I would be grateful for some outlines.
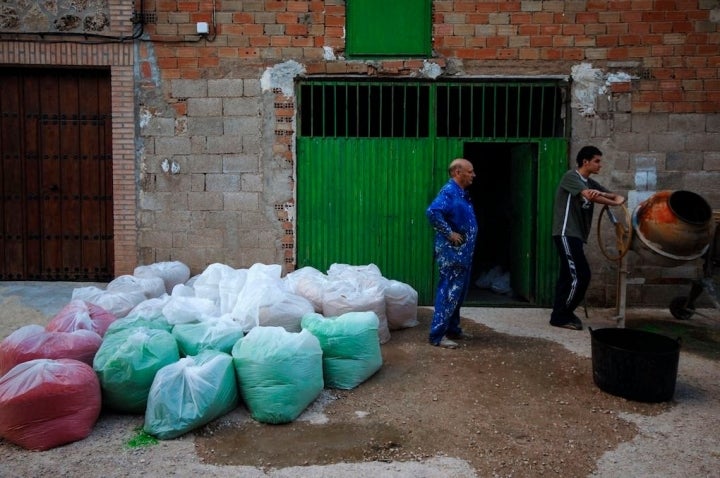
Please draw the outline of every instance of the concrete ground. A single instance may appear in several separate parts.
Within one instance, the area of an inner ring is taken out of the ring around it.
[[[716,466],[720,459],[720,441],[715,433],[708,431],[720,429],[720,368],[717,361],[697,356],[681,349],[678,377],[673,407],[670,411],[654,417],[631,414],[623,417],[639,426],[639,433],[631,442],[621,444],[616,450],[608,450],[598,462],[594,477],[637,476],[659,476],[670,477],[693,476],[718,476]],[[581,313],[587,329],[580,331],[555,328],[548,325],[549,310],[538,308],[481,308],[469,307],[462,310],[462,318],[482,324],[500,333],[544,339],[559,343],[572,352],[585,357],[591,356],[589,327],[593,329],[617,326],[614,309],[589,309],[587,319]],[[50,318],[71,300],[73,288],[93,286],[104,288],[105,284],[66,282],[0,282],[0,304],[10,297]],[[437,470],[457,468],[458,476],[472,476],[472,472],[464,462],[443,464],[426,463],[427,468],[421,471],[402,468],[403,472],[393,476],[443,476]],[[705,328],[716,337],[720,335],[720,312],[716,309],[702,309],[701,314],[690,319],[694,324]],[[625,319],[647,317],[670,321],[675,320],[667,309],[650,309],[628,308]],[[355,476],[363,476],[370,468],[364,468]],[[323,476],[321,469],[317,470],[316,476]],[[304,468],[307,473],[316,467]]]

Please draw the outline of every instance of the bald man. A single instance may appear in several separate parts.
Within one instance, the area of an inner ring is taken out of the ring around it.
[[[470,281],[470,272],[478,227],[470,197],[466,189],[472,184],[475,174],[472,163],[464,158],[458,158],[451,162],[448,169],[450,178],[426,210],[426,215],[435,232],[434,241],[434,256],[439,268],[439,282],[434,305],[434,312],[429,334],[429,341],[432,345],[451,349],[458,348],[458,343],[454,341],[470,339],[470,335],[463,332],[460,326],[460,308],[467,294]]]

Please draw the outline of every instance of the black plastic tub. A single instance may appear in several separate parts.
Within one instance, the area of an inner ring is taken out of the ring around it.
[[[596,385],[605,392],[631,400],[645,402],[660,402],[672,400],[676,383],[680,346],[680,342],[659,334],[639,330],[620,328],[604,328],[595,330],[590,328],[592,355],[593,379]]]

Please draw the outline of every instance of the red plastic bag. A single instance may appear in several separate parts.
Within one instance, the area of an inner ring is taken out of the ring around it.
[[[102,337],[96,333],[89,330],[77,330],[73,332],[64,332],[46,331],[44,327],[37,325],[29,325],[19,328],[0,343],[0,377],[16,365],[31,360],[40,358],[55,359],[75,359],[92,366],[94,357],[102,343]]]
[[[46,331],[72,332],[83,329],[95,332],[102,337],[110,325],[116,320],[116,316],[112,313],[99,306],[83,300],[77,299],[69,303],[52,318],[46,327]]]
[[[85,438],[91,433],[101,411],[101,391],[98,378],[90,365],[71,359],[36,359],[17,365],[0,378],[0,436],[17,445],[30,450],[45,450]]]

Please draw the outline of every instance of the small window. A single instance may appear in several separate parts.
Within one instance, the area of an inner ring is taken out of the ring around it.
[[[431,55],[431,0],[348,0],[347,5],[347,56],[352,57],[426,57]]]

